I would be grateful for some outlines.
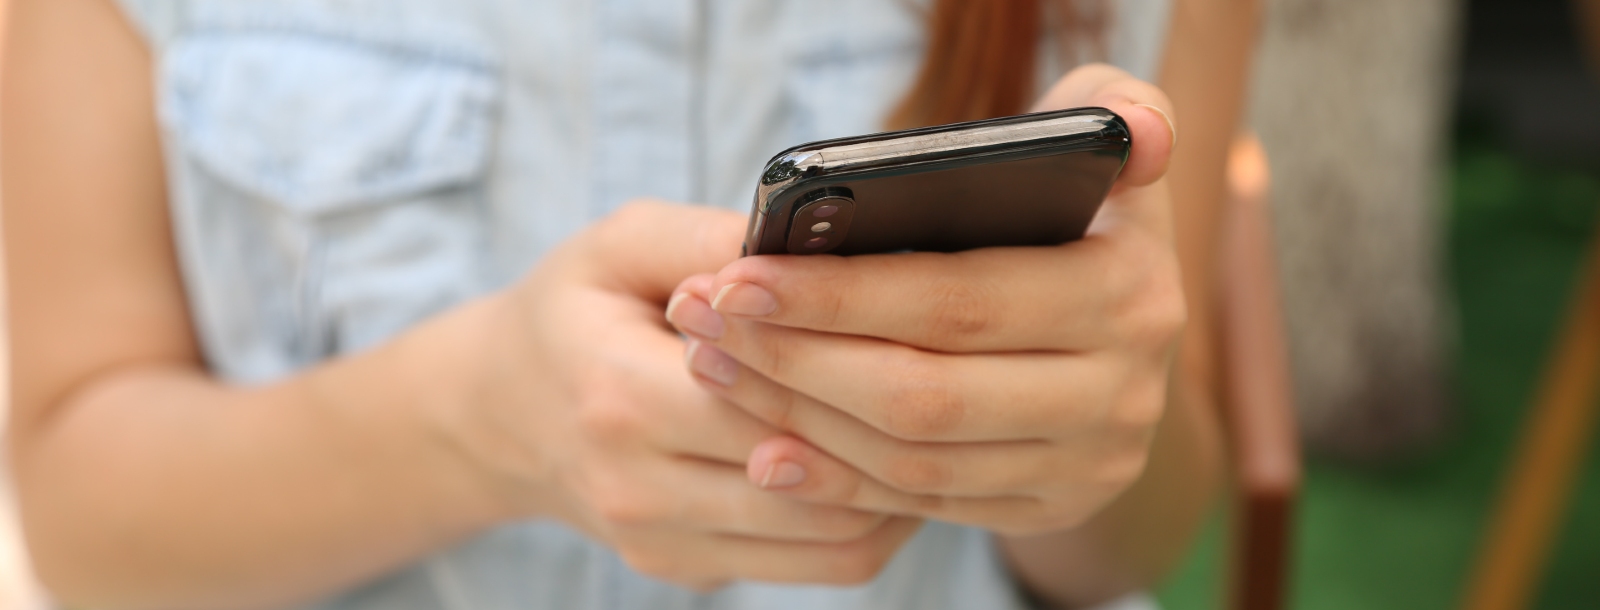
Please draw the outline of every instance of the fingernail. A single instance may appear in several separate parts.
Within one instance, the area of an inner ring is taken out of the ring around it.
[[[1168,113],[1156,106],[1148,104],[1138,103],[1133,105],[1151,110],[1160,116],[1166,122],[1169,127],[1169,132],[1171,135],[1171,147],[1175,149],[1178,137],[1175,124]]]
[[[763,489],[777,489],[793,487],[804,482],[807,474],[804,468],[798,464],[786,461],[778,461],[769,466],[760,484]]]
[[[720,339],[725,329],[723,318],[700,298],[693,298],[687,293],[675,295],[669,303],[666,315],[668,321],[684,332],[713,340]]]
[[[686,292],[680,292],[673,295],[668,302],[665,312],[665,317],[670,321],[673,319],[676,308],[681,304],[683,300],[692,295]]]
[[[687,365],[696,374],[722,386],[730,386],[736,381],[739,367],[738,363],[725,353],[713,346],[707,345],[697,340],[690,340],[685,356]]]
[[[722,288],[712,302],[712,308],[716,311],[739,316],[766,316],[775,312],[778,306],[775,296],[765,288],[748,282],[736,282]]]

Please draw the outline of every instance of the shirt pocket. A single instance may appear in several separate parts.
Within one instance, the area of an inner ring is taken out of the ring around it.
[[[484,291],[486,222],[485,185],[500,92],[500,75],[490,54],[410,36],[403,38],[369,35],[311,23],[236,20],[225,25],[199,26],[169,47],[162,61],[160,109],[175,170],[174,214],[203,338],[224,356],[270,361],[248,369],[292,369],[337,353],[370,346],[432,314]]]

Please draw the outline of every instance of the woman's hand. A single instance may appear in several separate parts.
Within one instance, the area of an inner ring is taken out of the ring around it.
[[[1064,530],[1082,523],[1139,478],[1165,405],[1169,363],[1186,314],[1172,239],[1168,198],[1160,180],[1175,137],[1159,90],[1104,65],[1075,70],[1049,94],[1041,106],[1105,105],[1123,116],[1133,131],[1134,149],[1120,180],[1084,240],[1056,247],[994,248],[952,254],[916,253],[848,257],[753,256],[684,282],[674,296],[668,319],[692,338],[688,363],[703,386],[792,435],[762,442],[749,457],[747,475],[758,484],[807,501],[981,526],[1005,534],[1022,535]]]
[[[553,251],[524,282],[485,303],[494,321],[484,335],[488,383],[465,400],[447,398],[429,415],[469,460],[494,472],[490,485],[508,506],[507,516],[553,515],[617,550],[636,570],[686,586],[709,589],[734,579],[814,583],[854,583],[873,577],[917,527],[916,520],[806,502],[765,492],[746,480],[744,462],[755,446],[782,433],[697,386],[682,369],[683,341],[662,322],[662,307],[672,286],[695,270],[716,269],[735,258],[744,221],[739,214],[657,203],[635,203]]]
[[[741,216],[680,206],[634,205],[563,245],[523,283],[434,316],[383,343],[269,382],[237,383],[209,371],[195,328],[207,310],[191,311],[174,249],[148,48],[113,3],[91,0],[11,2],[4,71],[4,222],[12,378],[7,446],[34,563],[53,594],[70,607],[173,608],[297,607],[381,576],[510,519],[560,518],[616,549],[640,570],[691,586],[708,587],[736,578],[813,583],[857,582],[873,576],[917,526],[915,521],[802,502],[761,491],[744,479],[744,459],[775,430],[697,388],[681,367],[682,342],[661,319],[670,289],[692,273],[718,269],[737,256]]]

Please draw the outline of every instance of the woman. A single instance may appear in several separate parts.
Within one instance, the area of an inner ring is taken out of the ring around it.
[[[1128,118],[1138,144],[1091,237],[1071,246],[932,255],[735,259],[746,199],[762,160],[801,140],[1021,111],[1035,87],[1037,33],[1044,21],[1077,52],[1100,36],[1114,59],[1151,73],[1166,21],[1163,3],[1122,2],[1110,22],[1080,8],[940,0],[930,18],[906,2],[562,2],[135,0],[20,0],[13,8],[3,101],[6,223],[14,353],[13,446],[23,519],[41,577],[66,602],[92,607],[269,607],[319,602],[330,608],[897,607],[1020,607],[1025,596],[1062,608],[1106,602],[1150,584],[1185,544],[1215,479],[1215,441],[1202,399],[1165,405],[1169,355],[1203,275],[1178,276],[1176,263],[1205,264],[1206,206],[1187,207],[1176,251],[1163,174],[1176,137],[1162,92],[1106,65],[1077,69],[1048,89],[1037,108],[1106,105]],[[1208,120],[1173,168],[1189,203],[1208,201],[1238,97],[1225,91],[1187,103]],[[1177,4],[1163,80],[1191,93],[1228,29],[1211,28]],[[727,209],[628,201],[645,197],[717,202]]]

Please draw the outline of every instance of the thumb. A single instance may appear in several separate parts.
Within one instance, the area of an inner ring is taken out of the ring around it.
[[[691,275],[716,272],[739,257],[746,221],[745,215],[727,210],[649,200],[639,200],[627,204],[593,227],[583,238],[588,271],[595,282],[605,287],[625,292],[649,301],[664,303],[678,284]]]
[[[1091,64],[1073,70],[1054,85],[1035,106],[1036,111],[1086,106],[1097,106],[1107,108],[1122,117],[1129,127],[1133,144],[1128,160],[1118,180],[1120,186],[1145,186],[1159,179],[1164,175],[1176,141],[1176,135],[1171,102],[1159,88],[1136,78],[1117,68],[1104,64]]]

